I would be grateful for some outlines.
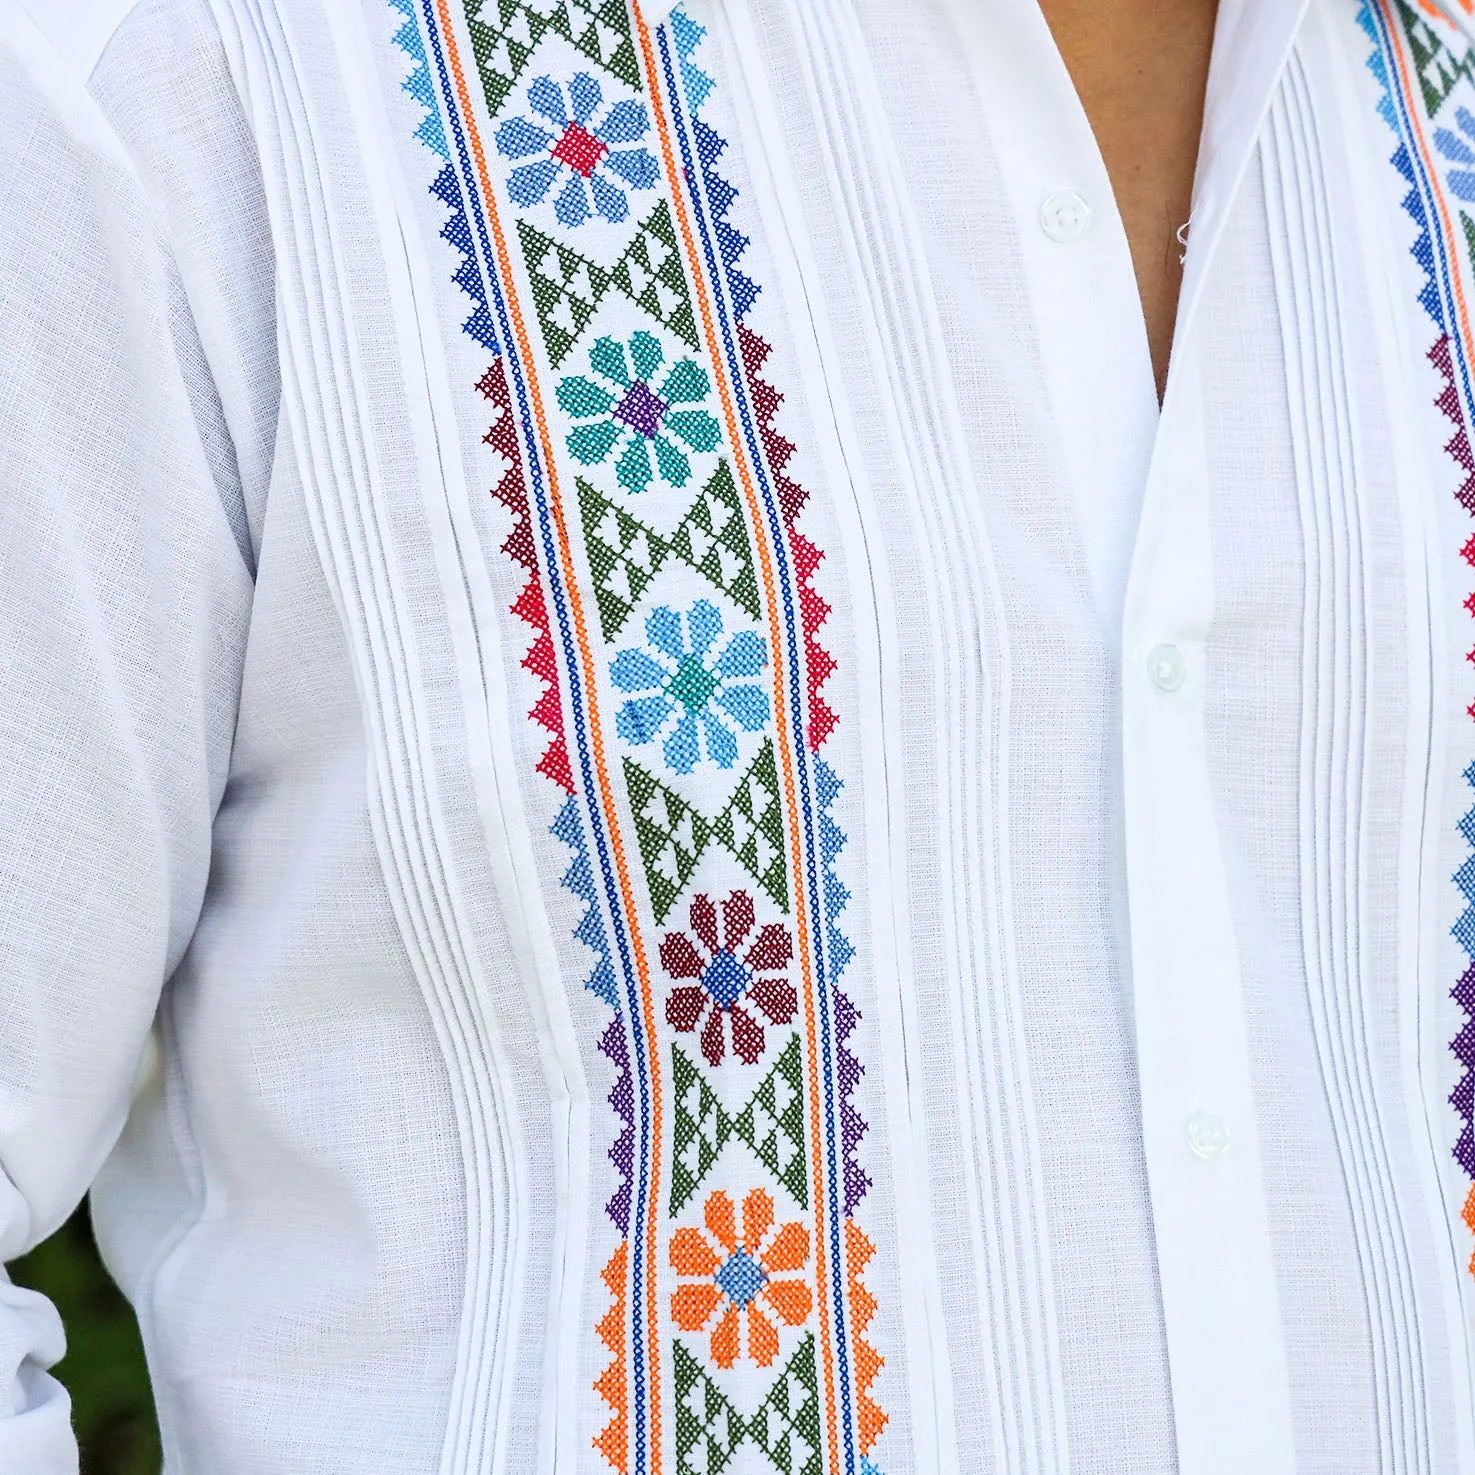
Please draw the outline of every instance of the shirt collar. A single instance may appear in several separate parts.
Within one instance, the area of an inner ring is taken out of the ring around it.
[[[1180,320],[1187,323],[1214,248],[1310,0],[1220,0],[1194,194],[1191,231],[1192,247],[1188,255]],[[1433,0],[1452,22],[1475,41],[1475,0]],[[640,8],[646,24],[653,27],[665,21],[679,0],[642,0]]]

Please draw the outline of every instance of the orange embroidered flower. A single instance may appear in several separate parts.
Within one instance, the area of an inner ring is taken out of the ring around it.
[[[759,1367],[770,1367],[779,1352],[779,1335],[760,1300],[787,1326],[798,1326],[807,1319],[813,1299],[806,1281],[782,1275],[803,1270],[810,1255],[809,1231],[797,1220],[784,1224],[769,1238],[774,1216],[773,1200],[766,1190],[752,1189],[742,1203],[742,1228],[739,1234],[733,1202],[725,1191],[713,1192],[705,1202],[705,1225],[711,1240],[697,1228],[679,1227],[670,1242],[670,1262],[680,1276],[692,1278],[677,1288],[672,1297],[672,1317],[679,1329],[689,1332],[705,1331],[717,1316],[711,1335],[711,1358],[722,1369],[730,1368],[741,1354],[741,1325],[746,1320],[748,1354]]]

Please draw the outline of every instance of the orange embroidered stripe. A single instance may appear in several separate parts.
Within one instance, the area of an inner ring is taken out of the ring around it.
[[[600,1276],[613,1302],[595,1330],[613,1358],[593,1386],[610,1407],[612,1414],[610,1421],[594,1441],[595,1445],[617,1471],[626,1472],[629,1466],[628,1382],[626,1341],[629,1244],[622,1239]]]
[[[536,363],[515,285],[516,281],[471,95],[465,80],[460,41],[448,0],[436,0],[446,52],[475,164],[520,353],[527,366]],[[548,502],[557,528],[559,553],[587,691],[597,691],[597,676],[568,536],[551,438],[536,374],[528,373],[528,387],[548,481]],[[587,703],[589,735],[623,903],[628,916],[637,916],[605,755],[597,700]],[[639,927],[629,929],[642,1000],[642,1022],[651,1059],[658,1059],[654,1006],[648,964]],[[649,1274],[646,1282],[647,1324],[652,1330],[646,1339],[649,1387],[660,1389],[659,1340],[653,1329],[660,1324],[656,1275]],[[650,1085],[651,1129],[649,1147],[652,1180],[659,1183],[662,1106],[660,1072],[652,1070]],[[654,1393],[650,1401],[649,1467],[652,1475],[659,1475],[661,1456],[660,1399]],[[652,1194],[646,1216],[645,1233],[647,1265],[657,1264],[657,1201]]]
[[[886,1415],[870,1396],[870,1389],[885,1362],[865,1336],[877,1309],[876,1299],[865,1286],[862,1279],[866,1267],[875,1254],[875,1247],[851,1217],[844,1220],[847,1267],[847,1288],[851,1300],[853,1329],[853,1354],[855,1366],[855,1402],[860,1452],[864,1456],[869,1454],[888,1420]]]
[[[777,747],[782,759],[798,949],[803,975],[809,1087],[810,1156],[814,1179],[816,1286],[825,1387],[826,1423],[832,1470],[843,1467],[835,1390],[834,1356],[829,1314],[824,1147],[817,1041],[815,989],[804,888],[802,825],[798,806],[784,685],[784,647],[772,558],[761,507],[746,456],[734,454],[760,560],[772,652],[775,715],[780,739]],[[706,348],[713,367],[730,444],[737,452],[744,442],[732,398],[732,389],[683,192],[673,187],[671,197],[688,261],[688,275],[694,284]],[[678,181],[683,175],[675,155],[653,45],[638,0],[631,2],[667,177]]]

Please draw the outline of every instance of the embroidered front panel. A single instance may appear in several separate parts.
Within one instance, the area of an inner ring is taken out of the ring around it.
[[[1411,251],[1425,277],[1419,298],[1436,334],[1427,353],[1442,386],[1436,404],[1451,426],[1445,449],[1461,475],[1456,497],[1463,510],[1475,517],[1475,460],[1469,427],[1475,422],[1475,343],[1464,285],[1475,275],[1475,54],[1431,4],[1410,5],[1406,0],[1365,0],[1358,17],[1374,48],[1369,65],[1383,89],[1379,110],[1397,138],[1392,163],[1408,188],[1403,204],[1419,231]],[[1451,1045],[1459,1072],[1450,1101],[1460,1120],[1454,1155],[1469,1183],[1460,1217],[1475,1234],[1475,959],[1475,854],[1470,854],[1453,877],[1466,905],[1452,931],[1470,960],[1453,987],[1453,996],[1467,1018]],[[1475,851],[1475,812],[1473,808],[1459,825],[1465,843]],[[1474,531],[1460,550],[1465,562],[1475,568]],[[1464,769],[1465,780],[1475,787],[1474,762]],[[1475,593],[1464,599],[1465,609],[1475,616]]]
[[[618,1185],[607,1203],[599,1305],[586,1324],[602,1369],[593,1387],[605,1411],[589,1442],[615,1471],[716,1475],[741,1454],[786,1475],[869,1471],[886,1418],[871,1395],[883,1360],[867,1338],[877,1307],[863,1280],[875,1248],[859,1217],[870,1184],[858,1154],[865,1128],[852,1099],[863,1068],[849,1047],[859,1017],[840,982],[853,951],[837,920],[848,898],[835,866],[845,840],[830,813],[841,786],[821,752],[837,721],[821,690],[835,665],[818,641],[828,610],[811,582],[822,555],[797,526],[807,495],[785,471],[795,450],[776,425],[782,395],[762,377],[769,348],[746,321],[760,288],[740,266],[747,242],[730,217],[736,193],[720,174],[725,142],[701,116],[715,83],[699,61],[703,31],[680,10],[654,29],[621,0],[390,0],[403,22],[394,39],[413,64],[404,87],[426,110],[416,135],[441,164],[432,189],[449,213],[442,235],[457,248],[468,312],[463,331],[491,360],[478,384],[501,474],[491,492],[513,519],[504,552],[526,578],[513,611],[530,632],[525,665],[542,685],[530,719],[548,734],[538,770],[548,785],[550,826],[571,857],[563,883],[581,905],[589,987],[608,1012],[596,1046],[611,1066],[604,1130]]]

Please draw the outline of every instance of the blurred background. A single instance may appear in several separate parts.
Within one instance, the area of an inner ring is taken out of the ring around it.
[[[66,1327],[68,1347],[65,1359],[51,1371],[69,1388],[81,1454],[82,1475],[160,1475],[161,1453],[147,1370],[134,1315],[99,1260],[85,1203],[64,1226],[30,1254],[8,1266],[13,1282],[41,1291],[57,1305]]]

